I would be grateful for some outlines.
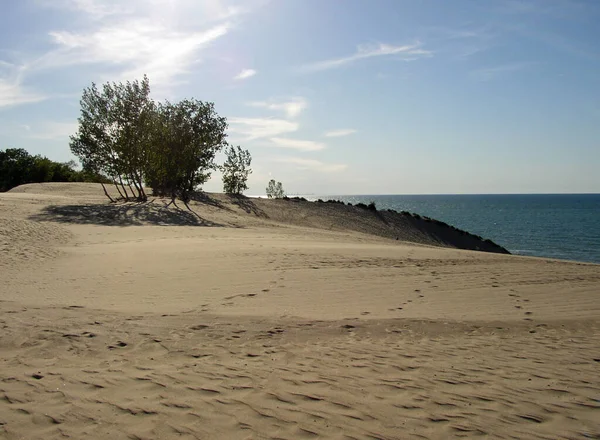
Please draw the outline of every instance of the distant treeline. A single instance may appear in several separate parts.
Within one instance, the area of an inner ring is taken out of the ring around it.
[[[55,182],[83,182],[108,183],[109,180],[99,174],[84,170],[77,170],[75,161],[63,163],[53,161],[45,157],[38,155],[33,156],[23,149],[19,148],[9,148],[5,150],[0,150],[0,192],[4,192],[23,184],[32,183]]]

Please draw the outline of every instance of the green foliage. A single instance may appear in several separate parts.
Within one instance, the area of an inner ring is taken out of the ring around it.
[[[226,159],[221,168],[223,175],[222,179],[223,181],[224,192],[230,194],[241,194],[244,190],[248,189],[247,182],[249,174],[252,172],[250,168],[251,162],[251,156],[248,150],[244,150],[239,146],[235,147],[231,146],[225,150]]]
[[[208,180],[212,170],[216,169],[217,165],[214,160],[216,155],[226,144],[225,140],[227,123],[225,118],[218,116],[214,108],[214,104],[195,100],[185,100],[175,104],[167,102],[158,105],[154,116],[149,147],[149,155],[150,159],[147,171],[147,183],[157,195],[175,197],[179,196],[185,200],[190,192],[196,189]]]
[[[0,192],[7,191],[19,185],[30,183],[57,182],[106,182],[106,178],[97,174],[92,173],[87,170],[83,170],[79,171],[75,169],[76,165],[73,161],[65,163],[57,163],[39,155],[31,156],[25,149],[7,149],[4,151],[0,150]]]
[[[207,181],[212,170],[216,169],[215,156],[226,144],[225,139],[227,126],[226,119],[218,116],[212,104],[192,99],[173,104],[169,102],[157,103],[150,99],[149,79],[145,75],[143,80],[124,83],[105,83],[100,91],[94,83],[83,91],[78,133],[71,137],[71,150],[81,161],[85,169],[109,176],[122,197],[129,199],[127,186],[138,200],[145,200],[144,184],[150,186],[156,195],[182,198],[186,201],[189,193]]]
[[[282,183],[281,182],[277,182],[273,179],[271,179],[268,184],[267,188],[266,189],[266,194],[268,198],[275,198],[277,199],[282,198],[286,195],[285,194]]]
[[[155,110],[155,104],[149,97],[150,90],[148,77],[144,76],[144,80],[124,83],[105,83],[100,91],[94,83],[84,90],[81,102],[81,113],[78,132],[75,136],[71,136],[70,150],[79,158],[86,169],[109,176],[115,182],[120,183],[125,198],[129,198],[125,185],[136,187],[134,197],[145,201],[146,197],[143,188],[144,172],[148,164],[148,143],[151,124]]]

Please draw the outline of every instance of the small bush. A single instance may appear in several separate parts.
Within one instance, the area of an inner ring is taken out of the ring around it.
[[[372,201],[368,204],[367,208],[372,211],[377,211],[377,209],[376,205],[374,201]]]

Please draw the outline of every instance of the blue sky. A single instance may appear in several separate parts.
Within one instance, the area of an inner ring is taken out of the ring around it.
[[[71,159],[67,137],[76,131],[81,91],[91,83],[135,79],[148,73],[155,100],[193,98],[214,102],[218,112],[230,121],[229,140],[250,150],[254,160],[249,193],[262,194],[270,177],[281,181],[289,193],[364,194],[600,192],[600,2],[577,0],[248,0],[242,1],[212,0],[3,0],[0,6],[0,148],[20,147],[62,162]],[[222,188],[218,174],[204,189],[218,191]]]

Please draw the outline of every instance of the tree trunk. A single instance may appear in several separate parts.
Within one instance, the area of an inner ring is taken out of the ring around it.
[[[140,196],[143,201],[147,201],[147,195],[146,195],[143,187],[143,183],[142,179],[140,175],[136,175],[137,180],[139,187]]]
[[[146,201],[147,197],[143,189],[143,185],[141,177],[134,172],[132,181],[138,193],[138,199],[141,201]]]
[[[139,200],[139,196],[136,193],[132,187],[131,181],[129,179],[127,183],[127,184],[132,194],[132,198],[137,199]]]
[[[104,183],[101,182],[102,187],[105,194],[113,204],[115,201],[109,194],[107,191],[106,187],[105,187]]]
[[[122,193],[120,189],[117,184],[116,180],[113,176],[113,183],[115,187],[120,195],[121,198],[124,199],[125,199],[125,197]]]
[[[124,193],[125,193],[125,200],[128,201],[130,200],[129,196],[122,180],[121,176],[119,174],[119,181]]]

